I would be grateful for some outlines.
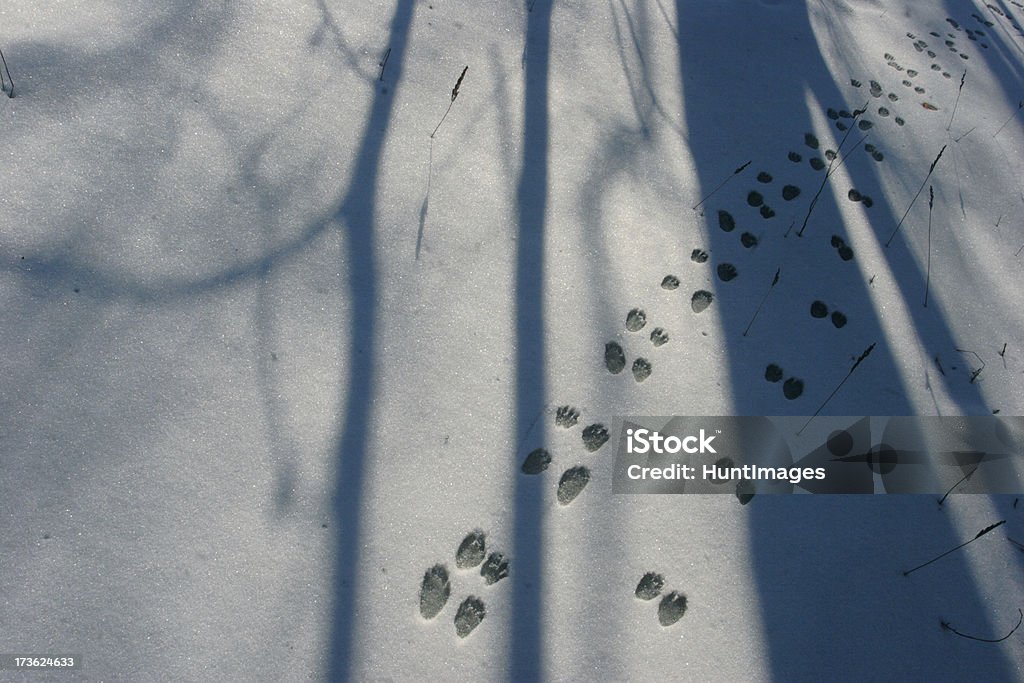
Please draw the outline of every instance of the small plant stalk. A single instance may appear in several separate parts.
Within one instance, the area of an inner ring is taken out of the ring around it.
[[[927,308],[929,295],[930,283],[931,242],[932,213],[934,196],[933,191],[933,187],[929,185],[929,215],[928,222],[927,245],[927,258],[926,281],[926,288],[924,300],[924,307]]]
[[[809,205],[808,210],[801,227],[797,233],[797,237],[802,237],[812,213],[822,192],[827,184],[833,172],[839,168],[845,159],[845,154],[842,160],[838,155],[842,150],[845,143],[849,135],[854,129],[857,118],[867,110],[868,102],[865,103],[861,109],[854,110],[850,125],[839,144],[837,151],[837,156],[831,160],[827,169],[822,183]],[[867,136],[865,134],[853,149],[860,145]],[[835,163],[839,158],[839,164]]]
[[[443,123],[451,109],[459,93],[459,89],[464,78],[468,70],[468,66],[465,66],[451,93],[450,101],[446,111],[430,136],[431,140],[434,138],[438,130]]]
[[[15,87],[5,57],[0,49],[0,61],[2,64],[3,68],[7,75],[7,79],[10,83],[9,89],[7,89],[8,97],[13,99],[15,96]],[[2,72],[0,72],[0,83],[3,83]]]
[[[778,283],[780,278],[781,268],[779,268],[775,274],[771,284],[765,294],[763,298],[754,313],[751,319],[743,333],[742,336],[746,337],[753,323],[774,287]]]
[[[927,183],[938,162],[947,148],[944,144],[934,161],[933,161],[925,178],[921,186],[915,195],[903,216],[885,244],[886,247],[889,247],[893,239],[898,232],[906,217]]]
[[[951,487],[942,497],[938,502],[938,505],[941,507],[948,496],[959,486],[970,478],[977,470],[980,465],[976,465],[975,467]]]
[[[970,635],[957,631],[950,623],[943,620],[939,622],[943,630],[947,630],[959,636],[964,638],[981,642],[996,643],[1006,640],[1016,632],[1024,621],[1024,610],[1018,608],[1019,618],[1017,624],[1003,637],[996,639],[989,639]]]
[[[1024,100],[1019,101],[1017,109],[1013,112],[1007,118],[995,133],[993,133],[992,138],[996,137],[1016,114],[1024,107]]]
[[[949,132],[954,119],[964,84],[967,71],[965,69],[960,82],[957,95],[954,106],[949,123],[947,125],[946,131]]]
[[[808,419],[797,433],[798,437],[810,423],[823,409],[828,402],[834,397],[860,364],[868,357],[875,347],[877,342],[870,345],[855,361],[847,374],[825,400],[821,404],[814,413]]]
[[[912,573],[933,563],[975,541],[986,534],[1005,523],[1006,520],[1002,520],[989,526],[982,530],[973,538],[912,569],[903,571],[903,575],[907,576]]]
[[[749,166],[753,161],[748,161],[736,169],[708,194],[695,205],[691,209],[695,210],[716,193],[727,183],[734,177],[739,174]]]

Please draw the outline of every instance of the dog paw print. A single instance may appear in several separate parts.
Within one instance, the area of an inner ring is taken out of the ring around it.
[[[619,374],[625,369],[627,362],[625,351],[617,341],[610,341],[605,344],[604,361],[605,366],[611,374]],[[647,325],[647,316],[644,310],[640,308],[634,308],[628,312],[625,322],[625,329],[630,332],[639,332]],[[651,374],[653,367],[648,359],[640,357],[635,359],[632,365],[632,373],[637,384],[645,381]],[[655,347],[660,346],[668,341],[668,336],[663,328],[658,327],[651,333],[650,338]],[[674,289],[678,287],[678,279],[673,276],[667,276],[662,283],[662,287],[668,289]]]
[[[458,547],[455,557],[456,568],[460,570],[467,570],[480,567],[479,572],[486,586],[490,586],[509,576],[509,562],[501,552],[486,553],[486,537],[483,531],[478,529],[468,533]],[[437,564],[427,570],[422,581],[419,595],[421,616],[428,621],[435,619],[443,610],[449,599],[452,591],[451,580],[447,567],[442,564]],[[480,625],[486,614],[485,602],[477,595],[469,595],[460,604],[454,617],[456,635],[460,638],[465,638]]]
[[[687,608],[687,599],[685,595],[677,591],[671,591],[660,599],[658,610],[658,620],[660,625],[666,628],[672,626],[684,616]],[[664,576],[655,572],[648,572],[640,580],[634,592],[636,598],[645,601],[650,601],[655,599],[660,595],[665,584]]]

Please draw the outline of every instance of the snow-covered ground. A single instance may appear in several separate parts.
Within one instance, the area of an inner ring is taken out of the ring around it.
[[[934,496],[854,496],[612,495],[611,477],[621,415],[812,415],[872,343],[877,347],[821,411],[827,415],[1024,415],[1024,111],[1024,7],[1018,2],[835,0],[578,0],[231,3],[199,1],[52,3],[9,0],[0,6],[0,42],[17,95],[0,101],[0,653],[64,653],[83,657],[76,673],[39,674],[39,680],[999,680],[1024,679],[1024,629],[995,644],[959,636],[999,639],[1016,625],[1024,591],[1024,509],[1015,496],[952,495],[940,509]],[[459,543],[475,529],[508,561],[508,576],[488,585],[478,566],[457,567]],[[685,615],[665,627],[658,606],[633,594],[647,571],[686,599]],[[433,619],[421,614],[424,572],[443,565],[451,594]],[[563,472],[583,466],[590,482],[567,506],[556,495]],[[465,638],[455,632],[459,607],[476,595],[486,616]],[[1002,520],[1001,528],[909,577],[901,573]],[[580,434],[595,423],[608,426],[611,442],[590,452]],[[546,471],[527,476],[520,465],[538,447],[552,456]],[[555,424],[560,405],[580,411],[574,427]],[[645,312],[642,330],[626,329],[633,308]],[[616,344],[626,367],[613,375]]]

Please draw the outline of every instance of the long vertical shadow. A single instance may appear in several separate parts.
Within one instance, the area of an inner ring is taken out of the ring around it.
[[[809,386],[800,401],[785,401],[780,388],[768,395],[763,374],[766,363],[779,360],[787,371],[807,377],[827,373],[807,360],[817,358],[844,364],[874,340],[879,344],[869,361],[875,377],[892,377],[885,390],[874,395],[850,385],[830,403],[826,414],[912,415],[907,389],[892,351],[902,340],[888,338],[861,273],[855,269],[840,270],[834,263],[798,264],[805,278],[799,290],[788,288],[799,300],[772,299],[776,308],[808,305],[822,286],[812,278],[827,279],[827,291],[842,292],[842,304],[855,322],[839,341],[825,333],[806,339],[779,328],[772,332],[763,312],[755,342],[741,334],[752,313],[743,296],[750,284],[740,284],[745,275],[763,267],[763,250],[785,257],[792,254],[798,239],[826,244],[831,233],[852,241],[840,219],[840,210],[830,193],[823,194],[805,238],[790,236],[775,253],[786,227],[778,217],[769,223],[740,201],[725,199],[753,189],[776,193],[783,180],[800,172],[782,154],[732,145],[724,159],[722,141],[739,140],[778,150],[773,138],[781,136],[806,155],[802,134],[815,128],[804,98],[809,89],[823,106],[841,106],[846,101],[819,50],[806,2],[783,3],[775,10],[754,2],[753,12],[783,12],[785,37],[774,46],[763,38],[770,26],[750,26],[725,7],[693,0],[676,0],[680,66],[688,137],[702,195],[717,184],[734,164],[749,158],[778,176],[770,189],[759,186],[750,174],[705,206],[710,217],[718,207],[737,211],[737,222],[765,236],[756,252],[738,249],[736,235],[709,226],[705,238],[715,259],[734,258],[742,274],[737,281],[719,285],[715,300],[721,324],[721,344],[725,347],[736,415],[809,414],[831,387]],[[858,640],[858,658],[826,637],[856,624],[862,630],[877,623],[858,606],[836,601],[831,583],[820,581],[823,571],[836,572],[839,562],[857,554],[837,546],[814,524],[814,515],[829,504],[816,496],[785,497],[759,496],[745,511],[749,519],[750,561],[759,596],[761,617],[772,679],[813,681],[822,671],[843,670],[853,678],[874,677],[899,663],[883,638],[868,634]],[[738,52],[760,45],[771,51],[768,57],[781,59],[785,51],[794,50],[789,69],[773,78],[768,88],[751,78],[746,92],[720,82],[721,65],[735,64]],[[953,348],[954,333],[944,317],[927,322],[909,306],[918,334],[937,348]],[[953,547],[963,540],[948,517],[924,521],[930,531],[929,542],[938,547]],[[983,618],[988,612],[975,584],[968,579],[962,587],[958,608]],[[784,544],[795,542],[794,528],[804,529],[811,546],[824,555],[811,564]],[[896,223],[895,211],[883,197],[876,201],[872,216],[873,230]],[[882,185],[877,173],[850,164],[848,171],[855,187],[872,188]],[[984,405],[976,386],[955,386],[950,392],[966,406]],[[916,267],[908,262],[898,284],[905,298],[921,279]],[[988,675],[1008,675],[1013,666],[998,654],[989,661]],[[856,500],[844,499],[828,505],[854,513],[863,509]],[[971,577],[971,569],[963,558],[949,557],[959,576]],[[764,284],[779,263],[771,263],[761,274]],[[867,540],[859,552],[878,552],[878,547]],[[858,576],[858,566],[842,566],[847,575]],[[745,120],[735,115],[738,105],[751,114]],[[764,131],[759,139],[750,137],[751,129]],[[843,589],[854,590],[856,583],[848,580]],[[841,353],[830,348],[841,342]]]
[[[338,525],[336,563],[333,585],[335,598],[331,623],[329,681],[341,681],[350,678],[356,630],[355,611],[359,586],[358,571],[364,479],[369,457],[368,448],[375,378],[376,349],[377,277],[374,228],[378,171],[402,68],[414,10],[413,0],[398,0],[391,25],[388,45],[392,51],[388,73],[394,84],[386,93],[382,87],[376,90],[366,123],[350,186],[339,208],[337,219],[348,230],[347,241],[351,309],[348,338],[349,382],[345,397],[344,420],[336,451],[337,476],[333,504],[334,517]]]
[[[548,83],[551,0],[538,0],[527,14],[526,34],[523,156],[517,192],[518,228],[516,267],[516,444],[522,441],[545,404],[546,388],[545,374],[544,265],[545,214],[547,205],[549,116],[548,111]],[[542,560],[544,553],[543,520],[543,494],[552,494],[537,487],[538,481],[516,476],[514,521],[515,579],[509,653],[509,672],[513,680],[540,679],[543,660],[543,638],[541,623],[541,598],[544,588]]]

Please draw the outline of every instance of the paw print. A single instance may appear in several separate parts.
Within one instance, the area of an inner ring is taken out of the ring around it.
[[[658,620],[662,627],[669,627],[679,621],[685,613],[687,608],[687,599],[685,595],[676,591],[671,591],[661,599],[658,609]],[[659,596],[665,584],[664,576],[655,572],[648,572],[640,580],[635,590],[635,595],[638,599],[646,601],[653,600]]]
[[[509,561],[500,551],[487,554],[485,533],[478,529],[467,534],[458,547],[455,556],[456,568],[460,570],[474,569],[479,566],[485,586],[490,586],[509,576]],[[451,579],[447,567],[442,564],[437,564],[426,571],[420,587],[420,614],[426,620],[432,620],[438,616],[446,605],[451,594]],[[486,607],[484,601],[476,595],[468,595],[457,608],[454,620],[457,637],[464,638],[480,625],[486,614]]]
[[[556,425],[566,428],[570,428],[576,425],[580,416],[579,411],[574,407],[567,405],[558,408],[556,412],[556,417],[555,419]]]
[[[605,346],[604,360],[606,368],[613,374],[618,374],[625,369],[627,362],[625,352],[622,346],[616,341],[608,341]],[[634,308],[627,313],[625,327],[629,332],[638,332],[647,325],[647,316],[644,310],[640,308]],[[636,382],[640,383],[646,380],[652,373],[652,363],[647,358],[637,357],[632,364],[632,373]],[[650,334],[650,339],[654,347],[660,347],[669,341],[669,336],[663,327],[656,327]],[[662,287],[669,290],[677,288],[679,284],[678,278],[669,275],[662,281]]]
[[[565,470],[562,474],[557,485],[556,497],[560,505],[567,506],[575,500],[590,482],[591,472],[586,466],[578,465]],[[546,448],[536,448],[527,455],[520,468],[522,473],[528,475],[539,475],[548,469],[552,461],[552,454]],[[608,430],[603,424],[595,423],[582,429],[582,439],[585,449],[592,453],[600,449],[610,438]],[[575,426],[578,422],[580,414],[578,410],[570,406],[562,406],[556,410],[556,424],[566,427]],[[493,561],[490,557],[482,572],[489,572],[496,582],[507,575],[507,563],[502,565],[500,556]],[[484,574],[487,581],[489,574]]]

